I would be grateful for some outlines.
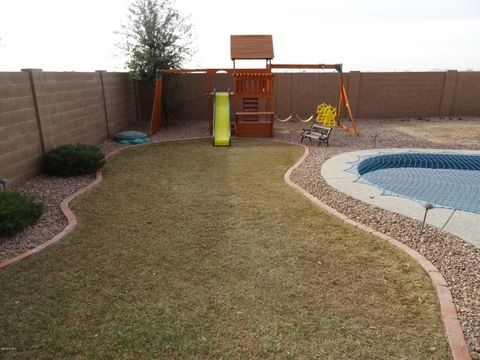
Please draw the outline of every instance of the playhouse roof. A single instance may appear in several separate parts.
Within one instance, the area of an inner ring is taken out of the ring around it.
[[[270,60],[274,57],[273,46],[273,42],[272,35],[231,35],[231,60],[242,59],[270,59]]]

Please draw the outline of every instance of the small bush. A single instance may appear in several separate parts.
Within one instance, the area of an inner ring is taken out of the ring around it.
[[[94,172],[103,167],[105,163],[105,158],[101,150],[98,146],[93,145],[75,144],[69,144],[65,145],[62,145],[47,153],[44,160],[43,167],[45,172],[50,175],[59,176],[72,176],[89,174]]]
[[[40,217],[43,212],[44,208],[42,203],[30,197],[16,191],[0,192],[0,235],[12,235],[19,232],[36,221]]]

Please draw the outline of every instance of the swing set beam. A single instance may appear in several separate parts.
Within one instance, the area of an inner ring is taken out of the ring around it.
[[[332,69],[336,70],[340,68],[341,70],[342,68],[342,64],[270,64],[270,68],[273,69]]]

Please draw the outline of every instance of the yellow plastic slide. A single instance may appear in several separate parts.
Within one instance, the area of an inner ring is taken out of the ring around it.
[[[215,92],[214,105],[213,132],[213,146],[230,146],[231,139],[230,110],[230,96],[228,92]]]

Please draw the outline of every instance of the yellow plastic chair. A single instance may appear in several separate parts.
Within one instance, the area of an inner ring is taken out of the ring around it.
[[[316,122],[322,123],[323,121],[323,115],[324,111],[329,105],[325,103],[324,103],[317,105],[317,109],[316,114],[317,112]]]
[[[329,127],[335,127],[336,125],[336,119],[337,115],[336,108],[331,106],[329,106],[324,110],[323,115],[323,122],[324,126]]]

